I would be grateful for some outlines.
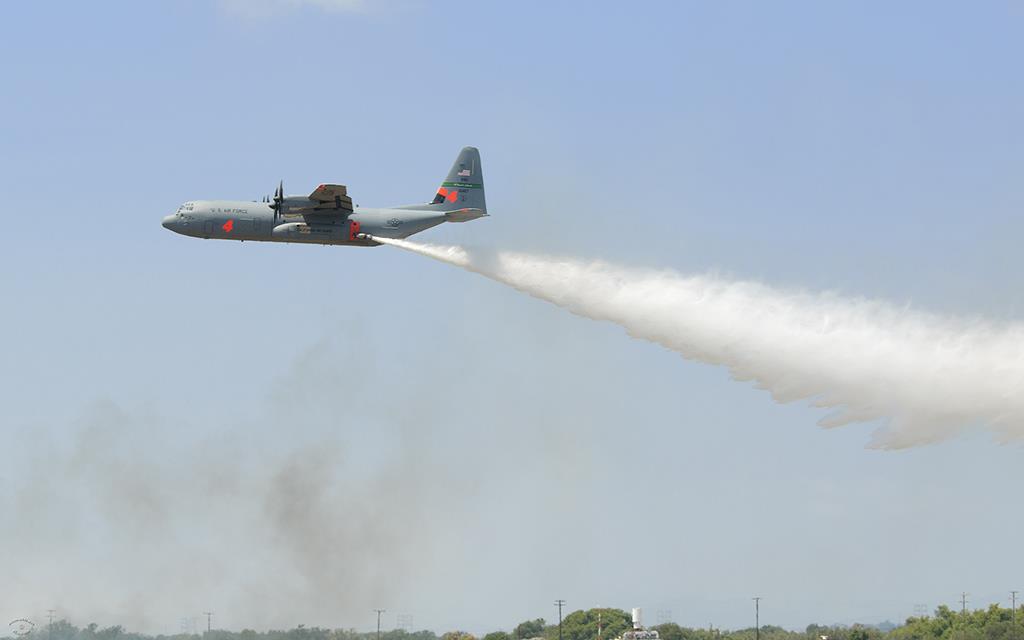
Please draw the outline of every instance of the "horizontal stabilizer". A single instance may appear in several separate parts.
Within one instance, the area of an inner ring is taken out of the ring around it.
[[[451,211],[445,212],[446,221],[451,222],[465,222],[477,219],[488,215],[483,209],[473,208],[464,208]]]

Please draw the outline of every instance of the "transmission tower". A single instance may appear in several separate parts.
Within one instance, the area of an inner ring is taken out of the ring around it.
[[[412,633],[413,622],[413,618],[412,614],[405,613],[407,614],[400,614],[396,616],[396,626],[404,630],[408,633]]]

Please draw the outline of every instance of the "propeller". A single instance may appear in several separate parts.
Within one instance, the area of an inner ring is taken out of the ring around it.
[[[281,214],[282,209],[282,205],[284,201],[283,180],[282,180],[274,194],[274,196],[270,206],[275,212],[275,223]]]

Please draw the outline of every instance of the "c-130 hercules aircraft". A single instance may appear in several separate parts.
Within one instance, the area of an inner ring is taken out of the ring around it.
[[[221,239],[365,246],[379,246],[371,237],[405,238],[445,222],[464,222],[487,216],[479,151],[473,147],[464,147],[432,201],[426,204],[406,205],[389,208],[354,208],[345,185],[321,184],[308,196],[285,195],[282,182],[272,199],[268,197],[262,202],[209,200],[187,202],[179,207],[176,213],[166,216],[161,224],[166,228],[186,236]]]

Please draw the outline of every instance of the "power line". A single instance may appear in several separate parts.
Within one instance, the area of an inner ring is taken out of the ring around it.
[[[559,616],[559,640],[562,640],[562,611],[563,607],[566,603],[566,601],[561,599],[555,600],[555,604],[558,608]]]

